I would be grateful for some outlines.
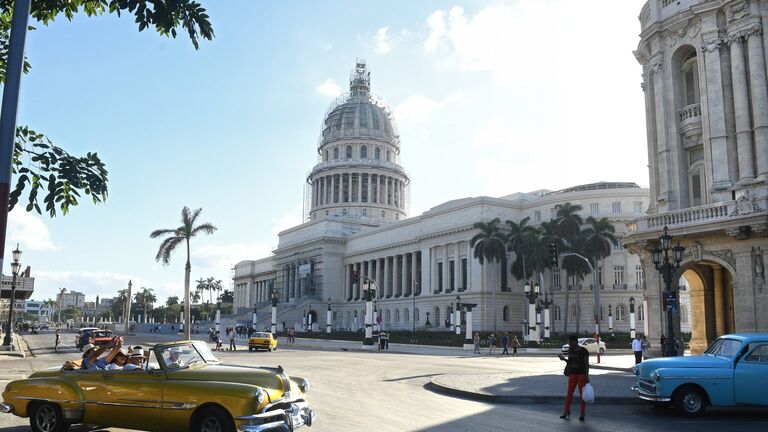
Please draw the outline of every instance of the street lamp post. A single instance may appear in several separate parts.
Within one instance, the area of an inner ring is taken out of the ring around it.
[[[373,344],[372,334],[373,332],[373,322],[374,318],[373,315],[372,302],[374,293],[378,291],[375,281],[365,276],[364,281],[365,288],[363,291],[366,304],[365,307],[365,338],[363,342],[363,349],[373,349]]]
[[[326,333],[330,335],[332,327],[331,325],[332,319],[331,302],[331,298],[329,296],[328,300],[327,309],[327,316]]]
[[[670,247],[673,237],[669,235],[667,226],[664,226],[664,233],[659,237],[660,243],[660,247],[656,246],[651,251],[651,257],[655,267],[661,275],[665,285],[664,302],[666,307],[667,321],[667,336],[666,343],[664,347],[664,356],[678,356],[675,344],[673,321],[673,311],[677,310],[676,295],[672,290],[672,280],[683,259],[685,248],[678,243],[678,246]],[[669,253],[672,249],[672,260],[670,260]]]
[[[462,308],[461,299],[459,295],[457,295],[456,300],[456,307],[454,320],[456,336],[461,334],[461,312]]]
[[[537,342],[541,344],[542,338],[542,330],[543,326],[542,315],[543,308],[540,301],[536,305],[536,332]]]
[[[608,319],[608,323],[609,331],[613,337],[613,321],[612,310],[612,306],[610,303],[608,307],[609,308]]]
[[[450,330],[452,333],[455,329],[455,322],[454,317],[455,319],[455,312],[454,305],[453,301],[450,305],[450,308],[451,312],[447,318],[449,322]]]
[[[312,333],[312,327],[313,323],[312,316],[312,309],[311,304],[308,309],[307,320],[308,328],[308,332]]]
[[[11,293],[9,313],[8,315],[6,331],[3,342],[3,350],[13,350],[12,341],[13,326],[12,328],[15,302],[16,280],[20,267],[19,261],[21,252],[17,243],[16,249],[12,251],[13,259],[11,263],[12,277]]]
[[[271,333],[275,336],[277,333],[277,308],[278,296],[277,292],[273,288],[271,295]]]
[[[630,297],[629,301],[630,317],[630,336],[633,340],[634,339],[636,335],[635,320],[635,301],[634,297]]]
[[[537,283],[532,287],[530,282],[527,282],[524,287],[524,292],[529,304],[528,334],[529,342],[534,341],[538,341],[536,317],[536,305],[540,292],[540,285]]]
[[[303,310],[302,325],[302,331],[306,332],[307,326],[307,315],[306,310],[307,309]]]
[[[258,304],[254,303],[253,308],[252,323],[252,327],[254,331],[255,331],[257,327],[258,317],[257,309],[257,305]]]
[[[550,323],[550,307],[553,303],[551,294],[545,291],[545,299],[541,303],[544,309],[544,339],[550,339],[550,332],[551,328]]]

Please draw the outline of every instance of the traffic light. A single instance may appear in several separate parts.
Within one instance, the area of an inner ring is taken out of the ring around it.
[[[352,283],[354,284],[358,284],[359,282],[360,277],[359,276],[359,271],[353,270],[352,273]]]
[[[553,243],[549,243],[550,259],[550,263],[552,268],[558,268],[559,266],[559,257],[557,245],[556,243],[552,242]]]

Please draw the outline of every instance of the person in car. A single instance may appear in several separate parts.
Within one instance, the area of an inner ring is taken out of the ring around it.
[[[106,370],[122,370],[126,364],[128,357],[128,353],[126,349],[120,348],[117,353],[113,358],[111,362],[107,365]]]
[[[178,368],[183,366],[183,362],[180,357],[182,351],[180,347],[173,347],[168,350],[168,357],[166,360],[166,364],[168,368]]]
[[[122,346],[122,338],[116,337],[108,344],[105,344],[97,348],[92,344],[88,344],[83,347],[84,352],[81,367],[83,369],[94,370],[104,370],[117,354]],[[113,349],[104,357],[99,357],[110,347]]]
[[[143,366],[145,358],[142,352],[135,350],[134,349],[134,353],[129,356],[126,364],[122,369],[127,371],[132,370],[143,369]]]

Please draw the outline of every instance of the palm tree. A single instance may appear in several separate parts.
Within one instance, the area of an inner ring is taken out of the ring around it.
[[[596,260],[600,260],[610,255],[614,246],[618,244],[618,240],[615,234],[615,228],[608,218],[604,217],[600,219],[596,219],[590,216],[586,221],[586,226],[583,231],[587,237],[592,251],[592,255]]]
[[[144,315],[144,323],[148,322],[149,307],[151,307],[157,300],[153,289],[149,288],[142,287],[136,295],[136,302],[142,304],[142,308]]]
[[[500,219],[496,218],[487,223],[477,222],[472,227],[481,231],[470,239],[470,246],[474,249],[473,256],[483,265],[486,260],[491,263],[496,262],[501,262],[506,253],[505,249],[506,237],[499,227]],[[494,277],[492,286],[493,320],[493,326],[494,332],[497,332],[497,316],[496,293],[498,288],[494,271]]]
[[[221,302],[227,305],[231,306],[230,309],[230,313],[233,313],[233,311],[234,293],[230,290],[225,289],[222,294],[221,297]]]
[[[201,292],[202,293],[209,290],[206,280],[205,281],[202,277],[196,281],[195,282],[197,283],[196,290]],[[210,299],[209,302],[210,304]]]
[[[580,204],[575,204],[567,203],[555,205],[556,215],[555,224],[560,246],[566,246],[558,249],[561,250],[565,249],[571,252],[577,252],[570,249],[569,245],[573,244],[576,237],[581,231],[581,227],[584,222],[580,214],[583,208]],[[568,277],[573,276],[569,270],[574,268],[580,264],[574,262],[579,259],[576,257],[566,257],[563,261],[563,267],[566,271]],[[568,323],[568,314],[570,290],[566,278],[565,309],[564,331],[567,335]],[[577,314],[580,310],[580,295],[578,287],[576,292]],[[577,317],[577,334],[579,330],[579,320]],[[566,261],[570,264],[566,267]]]
[[[569,277],[573,276],[576,289],[576,309],[577,313],[576,324],[576,333],[578,334],[580,330],[580,320],[581,316],[580,301],[580,288],[582,279],[586,274],[590,273],[590,269],[586,262],[577,256],[566,256],[562,262],[562,266],[566,271]],[[588,259],[592,256],[592,251],[586,233],[580,232],[579,234],[565,241],[565,249],[569,252],[578,254]],[[568,291],[566,291],[566,306],[568,309],[568,301],[567,297]]]
[[[506,221],[506,244],[507,250],[515,253],[516,257],[513,263],[513,268],[516,262],[520,261],[519,267],[522,270],[522,280],[526,280],[528,275],[527,268],[525,261],[525,256],[530,253],[531,237],[535,235],[536,231],[532,226],[528,225],[530,218],[525,216],[519,223],[509,220]],[[521,280],[513,271],[512,275]]]
[[[185,242],[186,246],[187,258],[185,268],[184,289],[184,321],[184,336],[186,340],[190,339],[190,327],[191,322],[190,309],[190,275],[191,271],[190,254],[190,239],[201,233],[211,234],[217,230],[215,226],[209,223],[203,223],[196,226],[197,219],[202,210],[201,208],[191,212],[186,205],[182,210],[182,225],[174,229],[161,229],[153,231],[150,235],[151,238],[156,238],[162,236],[168,236],[161,244],[156,255],[155,259],[165,265],[169,265],[171,253],[181,244]]]

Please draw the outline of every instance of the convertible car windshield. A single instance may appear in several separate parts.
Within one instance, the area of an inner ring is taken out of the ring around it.
[[[742,343],[738,340],[723,338],[719,338],[712,343],[707,349],[704,354],[714,355],[715,356],[732,357],[738,353],[741,347]]]
[[[160,351],[160,355],[167,369],[172,369],[185,368],[196,363],[209,363],[216,364],[221,363],[214,355],[207,344],[198,342],[185,343],[168,346],[163,347]]]

